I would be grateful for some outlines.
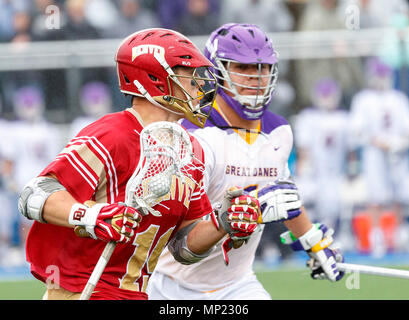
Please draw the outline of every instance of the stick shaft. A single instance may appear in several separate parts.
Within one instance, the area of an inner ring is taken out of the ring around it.
[[[86,285],[80,297],[80,300],[89,300],[90,297],[106,266],[116,246],[116,242],[112,241],[108,242],[104,249]]]
[[[370,266],[354,264],[342,263],[337,263],[338,269],[341,271],[345,271],[359,272],[361,273],[375,275],[387,277],[392,277],[405,279],[409,279],[409,271],[405,270],[387,268]]]

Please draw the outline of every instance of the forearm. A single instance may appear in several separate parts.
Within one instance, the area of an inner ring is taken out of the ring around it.
[[[285,226],[289,229],[294,236],[298,238],[299,237],[303,235],[312,228],[312,224],[309,218],[308,217],[304,207],[301,207],[301,214],[294,218],[293,219],[284,221]]]
[[[73,205],[78,202],[71,196],[71,194],[66,191],[58,191],[49,196],[44,205],[43,210],[43,219],[48,223],[68,227],[74,227],[74,225],[69,224],[69,217],[70,211]]]
[[[227,234],[223,229],[218,230],[212,221],[208,221],[202,220],[190,231],[187,237],[187,245],[190,250],[196,254],[202,254],[208,251],[219,241]]]

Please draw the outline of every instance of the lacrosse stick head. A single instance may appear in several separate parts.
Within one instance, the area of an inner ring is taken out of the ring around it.
[[[142,209],[143,213],[147,214],[149,212],[157,216],[161,213],[151,208],[160,202],[162,197],[166,195],[171,189],[172,181],[174,175],[184,176],[189,174],[187,169],[191,167],[191,163],[193,159],[193,148],[188,134],[179,124],[165,121],[159,121],[146,126],[140,133],[141,156],[138,166],[127,185],[126,192],[126,203],[134,207]]]

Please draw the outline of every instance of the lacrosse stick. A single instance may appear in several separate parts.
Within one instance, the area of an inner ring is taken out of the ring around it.
[[[140,136],[141,153],[139,162],[136,169],[126,185],[125,200],[125,204],[136,208],[144,216],[150,213],[155,216],[161,216],[160,212],[152,208],[161,201],[161,198],[169,192],[171,188],[173,175],[177,175],[183,179],[184,176],[190,176],[187,170],[192,169],[199,169],[191,163],[193,156],[192,145],[188,134],[180,125],[171,122],[161,121],[150,124],[141,131]],[[88,300],[101,276],[116,246],[116,242],[112,241],[106,245],[81,295],[80,300]]]
[[[356,272],[373,275],[398,278],[409,279],[409,271],[405,270],[387,268],[370,266],[354,264],[342,263],[337,263],[337,266],[340,271],[347,272],[349,271]]]

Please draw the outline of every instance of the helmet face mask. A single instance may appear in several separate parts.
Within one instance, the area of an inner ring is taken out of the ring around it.
[[[270,40],[264,32],[257,25],[230,23],[222,26],[212,33],[206,44],[205,55],[215,66],[215,73],[219,86],[218,93],[225,101],[240,117],[249,120],[255,120],[260,118],[267,108],[275,88],[278,76],[278,54],[273,48]],[[233,70],[234,64],[245,65],[252,68],[253,72],[242,72]],[[266,73],[266,65],[270,66]]]
[[[174,111],[184,113],[184,117],[193,123],[201,127],[204,126],[205,122],[209,116],[212,108],[216,93],[217,84],[216,83],[216,79],[212,72],[206,67],[193,68],[193,73],[185,68],[177,68],[175,73],[170,74],[167,78],[167,85],[169,89],[169,94],[164,96],[154,96],[154,100],[173,109]],[[185,72],[177,72],[181,70],[185,69]]]
[[[188,38],[175,31],[160,28],[144,29],[135,33],[126,38],[119,47],[116,55],[117,71],[120,89],[122,93],[146,98],[153,104],[170,112],[186,118],[198,126],[203,127],[209,113],[202,112],[204,107],[199,102],[200,98],[205,97],[206,107],[211,109],[217,87],[216,79],[209,69],[213,65]]]
[[[247,64],[253,66],[257,70],[256,73],[243,73],[232,71],[234,65],[239,63],[228,59],[216,58],[215,59],[217,65],[216,70],[220,72],[223,76],[217,78],[221,80],[219,83],[219,87],[230,94],[230,95],[244,107],[242,112],[252,111],[248,115],[249,117],[253,116],[257,117],[261,116],[260,112],[264,112],[264,108],[270,101],[275,88],[278,75],[278,64],[276,63],[272,65],[264,64]],[[242,91],[254,94],[241,94]],[[248,85],[252,81],[257,85]]]

